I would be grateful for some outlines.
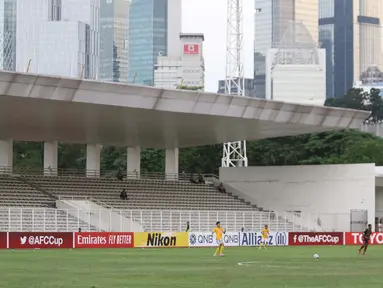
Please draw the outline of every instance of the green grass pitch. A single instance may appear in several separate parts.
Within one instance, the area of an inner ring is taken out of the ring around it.
[[[254,248],[225,248],[225,257],[212,257],[215,249],[207,248],[165,249],[108,249],[98,250],[94,249],[64,250],[0,250],[0,287],[9,288],[67,288],[71,287],[82,288],[163,287],[200,288],[245,287],[288,288],[307,287],[312,288],[317,287],[372,288],[383,287],[383,246],[371,246],[366,257],[356,255],[357,246],[334,246],[332,247],[271,247],[265,251]],[[320,259],[314,261],[312,254],[319,253]]]

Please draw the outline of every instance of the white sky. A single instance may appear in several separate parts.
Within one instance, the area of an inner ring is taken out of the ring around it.
[[[218,87],[218,80],[222,80],[225,78],[226,52],[226,22],[227,0],[182,0],[183,9],[182,10],[183,23],[182,32],[189,33],[204,33],[205,37],[204,47],[205,67],[206,65],[205,78],[205,90],[211,92],[216,92]],[[253,78],[253,53],[254,31],[254,0],[243,0],[244,10],[244,25],[245,77]]]

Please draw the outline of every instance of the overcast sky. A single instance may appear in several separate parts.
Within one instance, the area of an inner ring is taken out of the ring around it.
[[[206,68],[205,81],[206,91],[213,92],[217,92],[217,81],[225,78],[226,50],[226,22],[227,0],[182,0],[183,10],[183,32],[205,33],[204,51],[205,63]],[[245,63],[245,77],[253,78],[253,52],[254,32],[254,0],[243,0],[244,4],[244,29]]]

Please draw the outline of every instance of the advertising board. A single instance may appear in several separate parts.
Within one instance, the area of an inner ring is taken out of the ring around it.
[[[345,235],[345,245],[359,245],[363,244],[363,236],[361,232],[346,232]],[[383,243],[383,233],[381,232],[375,232],[374,234],[373,232],[370,238],[369,244],[374,245],[382,245]]]
[[[7,232],[0,232],[0,249],[6,249],[8,245],[6,244],[8,243],[7,238]]]
[[[189,247],[213,247],[217,246],[217,244],[215,236],[210,232],[189,232]],[[223,237],[224,245],[229,247],[232,246],[239,246],[239,233],[237,232],[226,232]]]
[[[328,246],[335,245],[343,245],[344,241],[344,236],[343,232],[289,232],[288,234],[289,236],[288,245],[293,246],[307,246],[328,245]]]
[[[147,247],[155,247],[159,248],[162,247],[166,248],[175,247],[188,247],[189,242],[188,237],[188,232],[175,232],[177,233],[169,232],[153,232],[149,233],[145,232],[135,232],[134,235],[134,247],[138,247],[142,248]]]
[[[73,233],[69,232],[65,233],[53,232],[41,232],[43,233],[35,232],[9,232],[9,243],[8,247],[11,249],[41,249],[46,248],[50,249],[57,248],[73,248]]]
[[[134,247],[134,233],[130,232],[90,232],[88,233],[75,233],[75,248],[130,248]]]
[[[239,245],[242,246],[259,246],[262,240],[262,237],[260,232],[242,232],[244,233],[239,233],[240,237],[240,240]],[[288,233],[286,232],[270,232],[268,241],[268,245],[271,246],[284,246],[288,245]]]

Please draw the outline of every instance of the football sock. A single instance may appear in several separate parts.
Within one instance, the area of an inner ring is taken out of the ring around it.
[[[216,256],[219,252],[220,248],[219,246],[216,250],[215,254]]]
[[[220,250],[220,254],[223,254],[224,246],[221,246]]]

